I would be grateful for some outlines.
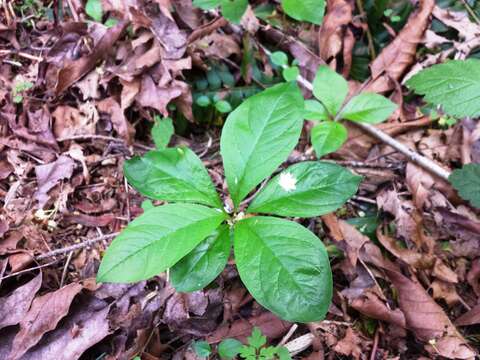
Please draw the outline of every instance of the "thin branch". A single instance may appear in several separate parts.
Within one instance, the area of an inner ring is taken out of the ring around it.
[[[89,239],[83,242],[74,245],[59,249],[54,250],[36,257],[36,260],[42,260],[48,258],[66,254],[89,246],[100,241],[106,240],[115,237],[120,233],[116,232],[118,233],[114,233],[100,236],[100,237]]]

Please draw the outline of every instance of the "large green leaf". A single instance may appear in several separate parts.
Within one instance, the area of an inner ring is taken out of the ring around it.
[[[425,95],[425,100],[436,105],[441,105],[444,111],[452,116],[463,117],[476,117],[480,115],[480,60],[474,59],[470,59],[465,61],[457,60],[449,61],[443,64],[435,65],[427,69],[420,72],[407,81],[407,85],[419,94]]]
[[[222,271],[225,267],[229,257],[231,245],[230,230],[227,225],[222,225],[203,241],[191,252],[172,267],[170,273],[172,284],[177,291],[186,292],[192,292],[202,289],[212,282]]]
[[[247,210],[250,213],[263,213],[295,217],[313,217],[329,213],[339,208],[351,197],[356,193],[361,177],[353,174],[348,170],[338,165],[330,163],[317,161],[308,161],[291,166],[272,179],[266,186],[255,198]]]
[[[393,113],[397,106],[397,105],[392,102],[388,99],[378,94],[366,92],[352,98],[345,106],[340,116],[341,118],[353,121],[367,123],[376,124],[384,121]]]
[[[223,129],[221,140],[221,149],[228,186],[233,201],[236,207],[248,193],[264,179],[273,173],[277,168],[288,156],[295,146],[300,135],[303,123],[303,115],[304,101],[300,91],[295,83],[287,83],[277,85],[247,99],[233,112],[229,115]]]
[[[228,20],[234,23],[240,23],[241,19],[247,8],[248,4],[248,0],[221,0],[222,15]]]
[[[312,128],[311,133],[311,141],[316,153],[317,157],[319,158],[329,153],[333,152],[337,150],[344,144],[348,137],[348,132],[346,128],[341,124],[337,122],[330,121],[326,121],[319,124]]]
[[[242,281],[253,296],[260,304],[286,320],[296,322],[307,322],[318,321],[323,319],[330,305],[332,294],[332,277],[327,253],[323,244],[313,233],[297,223],[273,217],[252,217],[240,221],[235,225],[234,236],[234,249],[237,267]]]
[[[346,98],[348,93],[348,83],[343,77],[327,66],[325,65],[319,67],[313,83],[313,94],[326,108],[330,115],[334,116],[337,114]]]
[[[168,148],[161,150],[151,151],[140,157],[135,157],[130,160],[126,161],[124,168],[125,175],[131,185],[144,195],[154,199],[174,202],[176,201],[197,203],[217,207],[222,207],[219,197],[205,167],[202,162],[190,148]]]
[[[449,180],[460,195],[464,199],[470,202],[474,206],[480,209],[480,164],[466,164],[463,168],[453,171],[449,178]]]
[[[112,243],[107,250],[103,258],[97,276],[98,282],[109,282],[128,283],[147,279],[164,271],[176,263],[191,251],[204,239],[213,232],[225,218],[225,214],[219,210],[195,204],[170,204],[151,209],[132,221]]]
[[[284,11],[291,17],[297,20],[302,21],[307,21],[316,24],[321,24],[324,15],[325,9],[325,0],[282,0],[281,3]]]

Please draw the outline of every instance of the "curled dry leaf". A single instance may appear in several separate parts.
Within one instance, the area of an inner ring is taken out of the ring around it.
[[[346,29],[345,28],[352,20],[353,7],[352,2],[344,0],[329,0],[327,4],[328,10],[325,16],[319,33],[318,44],[320,51],[320,56],[324,61],[329,62],[338,54],[342,52],[345,33]]]
[[[371,71],[373,82],[369,84],[366,90],[373,92],[383,92],[395,89],[395,82],[399,82],[402,76],[415,59],[417,45],[422,41],[424,33],[429,23],[429,19],[435,4],[435,0],[421,0],[419,9],[412,14],[404,27],[393,41],[386,47],[382,51],[371,64]]]

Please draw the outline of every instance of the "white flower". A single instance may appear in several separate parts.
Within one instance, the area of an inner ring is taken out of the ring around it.
[[[296,190],[296,186],[297,180],[291,173],[287,172],[280,174],[279,183],[280,187],[286,191],[287,192],[293,191]]]

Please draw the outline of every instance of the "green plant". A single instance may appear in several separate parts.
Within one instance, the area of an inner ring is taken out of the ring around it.
[[[449,178],[449,180],[462,198],[469,201],[472,205],[480,209],[480,164],[466,164],[463,168],[453,171]]]
[[[282,0],[281,2],[283,9],[287,15],[297,20],[310,22],[316,24],[321,24],[322,22],[325,10],[325,0],[305,0],[301,1],[295,0]]]
[[[347,97],[349,90],[347,81],[341,76],[327,66],[321,66],[316,75],[313,85],[313,95],[318,100],[307,100],[305,103],[305,119],[321,122],[313,128],[311,134],[311,141],[316,153],[319,158],[340,148],[348,138],[348,132],[344,125],[337,121],[344,119],[355,122],[361,122],[373,124],[379,123],[387,119],[393,112],[396,108],[396,105],[386,98],[375,93],[363,92],[349,99]]]
[[[298,86],[292,82],[277,85],[249,98],[228,116],[221,137],[221,152],[228,187],[234,209],[224,208],[207,171],[198,157],[189,148],[170,148],[152,151],[125,162],[125,175],[130,183],[145,196],[171,203],[149,209],[127,226],[106,251],[97,276],[99,282],[133,282],[149,278],[169,269],[173,286],[179,291],[196,291],[208,285],[224,268],[228,259],[232,241],[236,263],[241,279],[259,303],[286,320],[308,322],[323,319],[330,304],[332,293],[332,277],[327,253],[323,244],[314,234],[296,222],[283,219],[278,216],[299,217],[313,217],[328,213],[342,206],[357,190],[361,178],[336,164],[312,161],[295,164],[270,179],[251,201],[243,201],[264,179],[269,178],[286,159],[297,143],[303,126],[304,101]]]
[[[222,14],[225,18],[234,23],[239,23],[248,6],[248,0],[193,0],[193,5],[200,8],[204,10],[210,10],[220,6],[222,11]]]
[[[242,346],[239,350],[239,354],[242,359],[249,360],[270,360],[275,359],[284,360],[291,359],[289,352],[286,348],[282,346],[278,347],[266,346],[266,337],[262,335],[261,330],[255,327],[252,332],[252,335],[247,339],[249,344]]]
[[[429,103],[441,107],[445,113],[454,117],[478,117],[480,114],[480,60],[475,59],[463,60],[452,60],[445,63],[432,66],[430,68],[423,70],[408,80],[407,85],[417,93],[423,95],[425,100]],[[468,201],[474,206],[480,208],[480,198],[479,194],[480,178],[480,164],[467,164],[463,168],[453,171],[449,178],[449,180],[462,198]],[[455,124],[455,119],[446,117],[444,123],[448,125]],[[430,116],[435,119],[436,112]]]
[[[470,59],[465,61],[459,60],[452,60],[445,63],[432,66],[420,72],[407,81],[407,85],[417,93],[423,95],[426,101],[435,105],[441,106],[445,113],[458,117],[476,117],[480,115],[480,60],[474,59]]]
[[[281,360],[291,360],[290,354],[287,348],[283,346],[267,346],[267,340],[259,328],[254,327],[251,336],[248,337],[246,346],[236,339],[229,338],[222,340],[217,347],[218,356],[223,360],[232,360],[238,357],[247,360],[272,360],[276,359]],[[192,347],[198,357],[205,359],[209,357],[212,353],[212,348],[206,341],[197,341],[192,344]]]
[[[289,66],[288,56],[284,52],[280,51],[277,51],[271,54],[271,59],[273,64],[282,68],[283,70],[282,74],[284,79],[287,81],[295,81],[299,75],[300,72],[295,59],[291,66]]]
[[[15,81],[14,86],[12,90],[12,95],[13,99],[12,99],[14,103],[20,103],[23,101],[24,95],[25,92],[30,89],[33,88],[34,84],[32,82],[23,80],[19,80]]]
[[[321,24],[324,15],[325,7],[325,0],[305,0],[301,1],[293,0],[281,0],[282,7],[286,14],[297,20],[310,22],[316,24]],[[221,7],[222,14],[225,18],[234,23],[239,24],[248,6],[248,0],[193,0],[193,5],[204,10],[210,10],[219,7]]]
[[[85,7],[85,12],[93,19],[97,22],[101,22],[102,21],[103,13],[103,9],[101,0],[87,0]]]

